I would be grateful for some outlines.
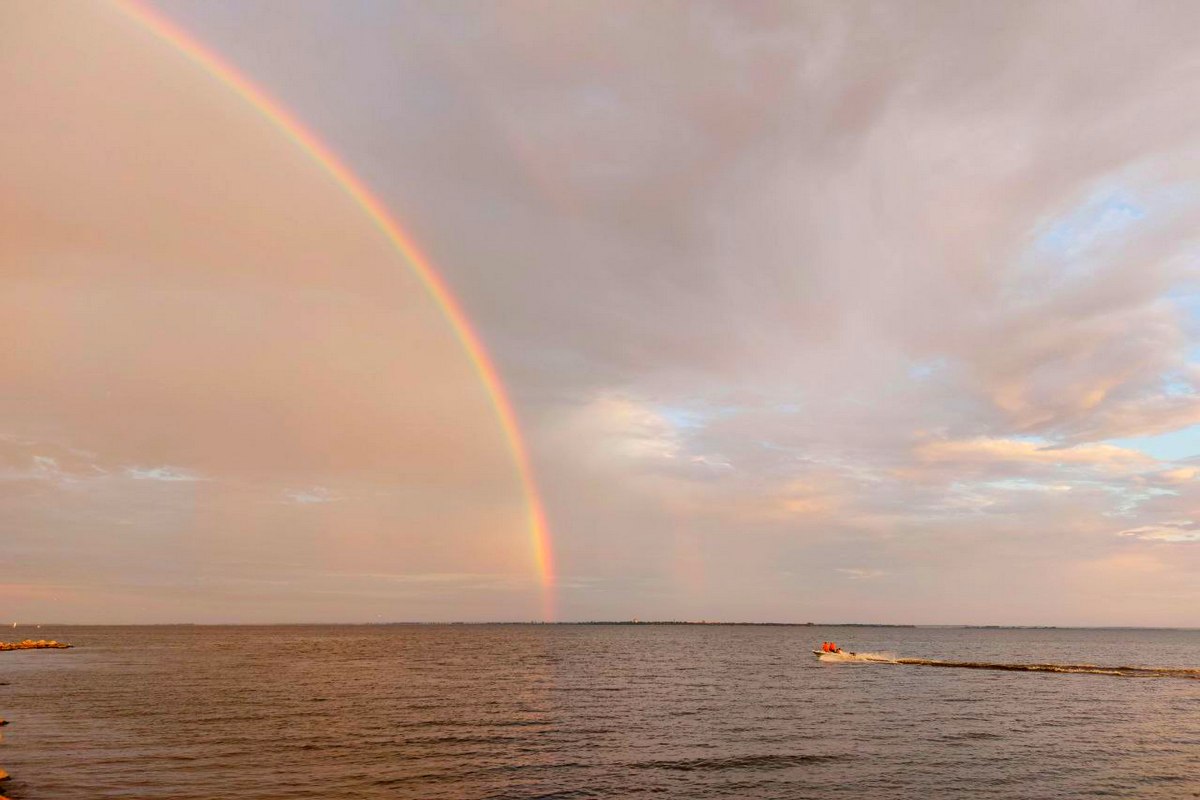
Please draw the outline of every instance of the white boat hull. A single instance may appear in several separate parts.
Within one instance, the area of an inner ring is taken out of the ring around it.
[[[852,652],[843,651],[833,652],[829,652],[814,650],[813,653],[818,659],[835,660],[843,660],[853,658],[856,654]]]

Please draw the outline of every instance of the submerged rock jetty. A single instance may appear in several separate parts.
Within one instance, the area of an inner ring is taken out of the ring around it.
[[[61,643],[55,640],[38,640],[26,639],[19,642],[0,642],[0,651],[42,649],[66,649],[74,646],[68,643]],[[4,769],[0,767],[0,782],[6,781],[11,777]],[[8,721],[0,718],[0,726],[8,726]],[[0,800],[8,799],[0,794]],[[8,685],[1,681],[0,685]]]
[[[35,649],[66,649],[74,646],[67,643],[62,643],[52,640],[27,640],[29,639],[18,642],[9,643],[5,642],[0,642],[0,651]]]
[[[7,781],[11,776],[2,768],[0,768],[0,782]],[[0,726],[7,725],[8,723],[6,720],[0,719]],[[7,797],[0,796],[0,800],[7,800]]]

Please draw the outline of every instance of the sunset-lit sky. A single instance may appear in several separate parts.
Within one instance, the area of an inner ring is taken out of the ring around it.
[[[0,5],[0,621],[67,622],[669,619],[1198,626],[1200,614],[1200,6],[1189,3],[875,3],[162,1],[149,6],[204,50],[198,57],[133,6],[106,2]],[[328,160],[298,144],[291,118],[372,193],[462,308],[460,325]],[[544,502],[553,560],[540,570],[530,512]],[[520,473],[526,449],[536,490]],[[519,428],[504,431],[508,400]]]

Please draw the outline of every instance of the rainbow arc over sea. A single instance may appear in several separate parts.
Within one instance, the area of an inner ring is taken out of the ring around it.
[[[112,0],[115,7],[233,91],[276,126],[278,130],[319,164],[363,211],[414,272],[442,312],[483,384],[512,457],[526,501],[530,542],[534,561],[541,585],[543,618],[554,619],[554,595],[555,573],[550,535],[543,504],[536,482],[528,450],[521,433],[515,411],[495,364],[463,309],[434,265],[367,186],[339,157],[280,104],[232,66],[158,11],[137,0]]]

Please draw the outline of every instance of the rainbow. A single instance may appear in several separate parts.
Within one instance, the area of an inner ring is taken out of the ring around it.
[[[411,238],[389,214],[384,205],[369,189],[334,153],[282,106],[235,69],[164,16],[138,0],[113,0],[115,7],[141,26],[176,49],[197,65],[231,89],[259,112],[322,167],[362,210],[411,267],[442,311],[484,385],[513,458],[527,505],[529,529],[534,561],[541,582],[543,616],[547,621],[554,618],[554,567],[549,528],[527,448],[521,436],[516,414],[493,361],[449,287]]]

